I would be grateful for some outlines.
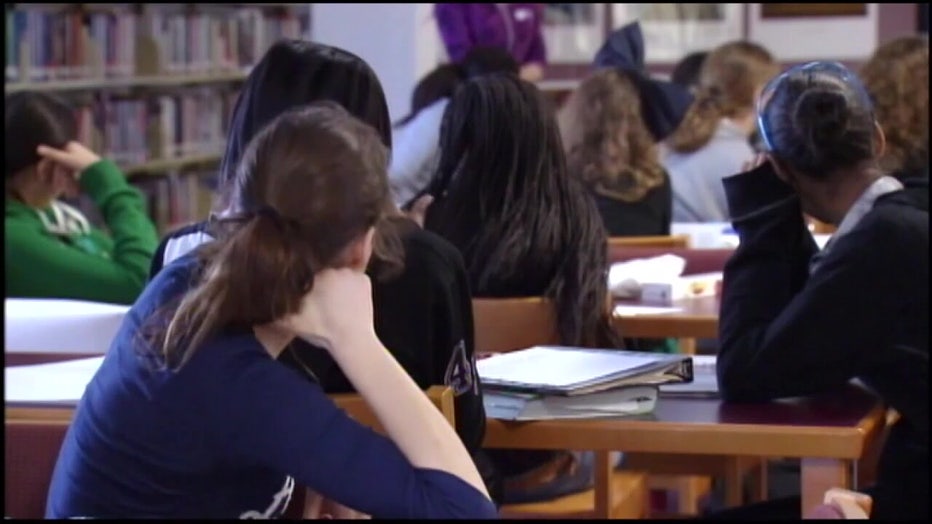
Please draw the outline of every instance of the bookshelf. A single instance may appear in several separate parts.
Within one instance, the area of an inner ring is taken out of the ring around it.
[[[120,165],[130,180],[148,196],[152,216],[161,232],[206,217],[213,191],[213,182],[225,145],[227,127],[238,90],[250,70],[272,43],[282,38],[309,38],[310,29],[310,4],[284,3],[254,4],[36,4],[5,4],[6,35],[5,94],[36,90],[55,94],[74,104],[80,140]]]

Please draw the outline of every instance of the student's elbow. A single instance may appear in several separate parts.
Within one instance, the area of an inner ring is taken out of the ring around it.
[[[413,512],[410,516],[416,518],[439,519],[498,519],[497,509],[491,500],[484,494],[458,477],[448,473],[435,470],[421,470],[418,475],[417,488],[417,494],[411,500],[411,508],[421,508]]]
[[[716,369],[719,393],[722,399],[727,402],[760,402],[770,400],[774,397],[773,392],[769,386],[766,370],[759,370],[740,355],[736,355],[723,346],[717,359]]]

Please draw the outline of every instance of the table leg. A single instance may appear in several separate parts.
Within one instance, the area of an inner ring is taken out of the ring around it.
[[[851,473],[849,460],[805,458],[801,460],[801,474],[802,516],[804,516],[814,508],[822,503],[825,492],[831,488],[838,488],[851,489]]]

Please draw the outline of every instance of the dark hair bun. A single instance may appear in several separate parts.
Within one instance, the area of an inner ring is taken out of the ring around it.
[[[850,112],[845,94],[836,90],[824,89],[812,89],[802,93],[796,105],[794,116],[794,123],[802,135],[809,137],[813,144],[821,149],[826,146],[831,146],[844,136],[847,127]]]

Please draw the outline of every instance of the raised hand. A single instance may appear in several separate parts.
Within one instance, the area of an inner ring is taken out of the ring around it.
[[[37,154],[41,157],[51,161],[63,167],[74,171],[77,177],[85,169],[100,160],[100,156],[80,143],[75,141],[70,141],[64,148],[59,149],[44,145],[37,146]]]

